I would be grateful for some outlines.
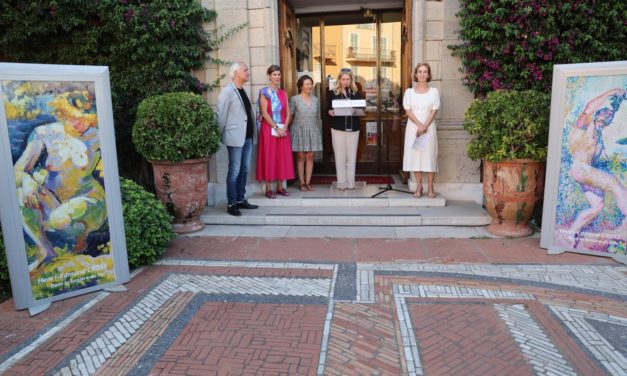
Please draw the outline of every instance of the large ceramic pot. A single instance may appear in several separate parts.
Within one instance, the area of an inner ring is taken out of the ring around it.
[[[173,227],[176,233],[188,233],[203,229],[204,225],[200,220],[200,216],[207,203],[208,183],[207,158],[187,160],[177,163],[162,161],[149,161],[153,165],[155,188],[157,196],[175,216]]]
[[[520,159],[495,163],[483,161],[483,189],[486,209],[492,217],[492,223],[487,227],[490,233],[501,236],[516,237],[528,236],[534,232],[529,225],[529,220],[533,213],[536,204],[542,197],[544,188],[545,170],[545,163],[526,159]]]

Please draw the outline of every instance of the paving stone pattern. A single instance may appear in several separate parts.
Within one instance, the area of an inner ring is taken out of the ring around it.
[[[424,374],[443,375],[532,375],[531,368],[507,328],[499,319],[493,307],[480,303],[474,304],[411,304],[409,309],[424,368]]]
[[[316,375],[317,361],[321,343],[321,335],[326,309],[324,305],[310,305],[284,304],[280,305],[222,302],[208,302],[201,307],[157,363],[150,371],[150,375],[196,374],[207,375],[220,373],[238,375],[246,374],[263,375],[291,374],[296,375]]]
[[[618,329],[623,337],[627,331],[627,318],[596,313],[574,308],[554,306],[550,306],[551,309],[562,322],[579,340],[583,345],[606,370],[612,375],[627,375],[627,360],[621,350],[616,348],[602,334],[610,334],[598,331],[589,322],[593,320],[610,324],[614,324],[616,329]]]
[[[133,275],[128,292],[98,293],[63,303],[63,311],[30,318],[23,312],[0,318],[0,332],[8,340],[0,340],[0,369],[9,375],[188,375],[239,374],[272,375],[562,375],[627,374],[624,340],[627,330],[627,278],[622,268],[611,265],[468,264],[444,264],[382,261],[378,263],[337,261],[311,262],[288,260],[247,260],[166,259]],[[34,324],[49,314],[51,325]]]
[[[399,374],[402,368],[397,344],[395,340],[394,313],[389,306],[384,306],[360,304],[337,303],[335,309],[331,330],[332,336],[329,342],[327,360],[325,366],[325,374],[332,375]]]
[[[537,374],[544,375],[558,374],[569,375],[574,375],[576,374],[542,329],[533,318],[524,305],[520,304],[507,305],[503,304],[496,304],[494,307],[503,321],[505,322],[514,338],[532,365]]]

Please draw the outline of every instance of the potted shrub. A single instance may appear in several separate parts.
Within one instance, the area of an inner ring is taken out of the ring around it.
[[[149,97],[140,103],[132,133],[133,142],[136,148],[153,166],[156,195],[174,216],[174,230],[179,233],[193,232],[201,229],[205,226],[199,219],[207,201],[208,175],[208,158],[218,150],[220,143],[220,135],[214,112],[202,96],[190,93],[176,92]]]
[[[533,231],[528,224],[537,203],[543,196],[550,110],[550,95],[532,90],[526,91],[514,91],[500,90],[488,93],[486,97],[475,99],[466,111],[464,127],[473,137],[468,146],[468,155],[472,160],[483,159],[483,181],[484,203],[493,220],[488,229],[491,233],[503,236],[520,237],[530,235]]]

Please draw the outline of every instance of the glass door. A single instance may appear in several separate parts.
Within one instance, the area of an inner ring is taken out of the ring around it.
[[[402,163],[404,140],[404,127],[402,123],[404,112],[402,105],[402,72],[401,47],[402,43],[401,32],[401,24],[402,14],[398,12],[382,12],[379,27],[378,69],[379,67],[378,86],[376,91],[379,123],[379,136],[383,138],[380,141],[379,173],[398,173],[402,168]],[[406,67],[408,71],[412,67]]]
[[[402,13],[398,11],[386,11],[299,17],[297,21],[300,38],[297,50],[297,75],[308,74],[314,78],[316,94],[320,100],[321,127],[324,149],[316,158],[315,173],[334,174],[335,168],[327,104],[327,93],[335,88],[337,76],[341,69],[350,69],[361,96],[367,100],[366,116],[361,118],[356,170],[358,174],[374,174],[395,173],[399,171],[402,160],[403,131],[401,127],[402,112],[401,107],[401,21]]]

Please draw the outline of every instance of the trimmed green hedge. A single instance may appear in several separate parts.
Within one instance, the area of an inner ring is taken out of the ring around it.
[[[550,95],[533,90],[524,91],[504,90],[499,90],[488,93],[484,98],[475,98],[465,113],[464,129],[473,137],[468,145],[468,156],[474,160],[481,159],[490,161],[495,163],[506,160],[521,159],[532,159],[538,161],[546,161],[549,127],[550,105]]]
[[[154,263],[164,252],[170,241],[174,236],[172,229],[172,218],[163,204],[152,194],[146,191],[139,185],[130,180],[122,178],[120,182],[127,249],[129,268],[133,268]]]
[[[189,159],[206,158],[214,154],[220,148],[220,133],[214,112],[201,95],[183,92],[173,92],[150,97],[143,100],[139,106],[132,134],[132,139],[137,151],[149,160],[179,162]]]

